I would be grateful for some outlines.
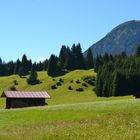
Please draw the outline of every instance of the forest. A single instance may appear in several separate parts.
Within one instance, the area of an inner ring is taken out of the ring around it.
[[[95,69],[97,72],[96,91],[97,96],[103,97],[118,96],[130,95],[134,95],[139,98],[140,94],[140,84],[139,86],[140,80],[140,47],[138,47],[138,48],[135,55],[133,56],[127,56],[124,52],[121,54],[113,57],[110,55],[106,54],[102,57],[103,56],[98,56],[96,60],[96,65]]]

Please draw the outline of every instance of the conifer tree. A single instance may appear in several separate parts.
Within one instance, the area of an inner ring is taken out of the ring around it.
[[[31,58],[28,62],[28,71],[31,71],[32,66],[32,62]]]
[[[82,52],[81,46],[80,43],[76,45],[74,43],[71,49],[73,61],[73,67],[72,65],[73,69],[84,69],[85,67],[84,58]]]
[[[17,59],[17,60],[14,67],[14,74],[18,74],[19,72],[20,66],[21,68],[21,63],[19,59]]]
[[[77,64],[76,68],[79,69],[85,69],[85,66],[84,59],[81,47],[80,42],[78,45],[77,43],[76,50],[76,59],[77,57],[76,62],[77,60],[76,64]]]
[[[27,78],[27,83],[31,85],[34,85],[39,83],[39,80],[37,78],[38,76],[36,70],[36,64],[33,64],[31,69],[31,73],[28,79]]]
[[[26,55],[24,54],[22,58],[21,71],[21,75],[23,76],[27,75],[29,70],[28,65],[28,61]]]
[[[67,50],[65,45],[63,45],[60,51],[59,58],[59,64],[61,69],[65,68],[66,58],[67,54]]]
[[[8,75],[10,75],[14,74],[14,62],[12,61],[8,63],[7,66],[8,71]]]
[[[46,71],[48,67],[48,59],[46,59],[43,63],[43,70],[45,70]]]
[[[140,57],[140,47],[139,45],[136,52],[136,56],[139,57]]]
[[[66,59],[66,63],[65,66],[66,64],[66,69],[71,70],[75,69],[74,68],[73,64],[74,62],[72,53],[69,47],[67,47]]]
[[[56,56],[52,54],[50,57],[48,64],[48,75],[51,76],[56,76],[57,74],[57,57]]]
[[[86,68],[89,69],[93,68],[94,66],[93,56],[92,53],[91,48],[89,48],[87,53],[86,60]]]
[[[0,66],[2,63],[2,59],[0,57]]]

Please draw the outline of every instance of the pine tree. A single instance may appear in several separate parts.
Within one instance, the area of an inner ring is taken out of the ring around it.
[[[39,83],[39,80],[37,78],[38,76],[36,70],[36,64],[33,64],[32,68],[31,69],[31,73],[28,79],[27,78],[27,83],[31,85],[34,85]]]
[[[52,54],[50,57],[48,64],[48,75],[51,76],[56,76],[57,74],[57,60],[56,56]]]
[[[71,64],[72,70],[75,70],[77,67],[76,68],[77,64],[77,59],[76,46],[74,43],[71,48],[71,55],[73,63]]]
[[[15,65],[13,61],[12,61],[8,63],[7,66],[8,71],[8,75],[10,75],[14,74],[14,65]]]
[[[84,58],[82,52],[81,46],[80,43],[76,45],[74,43],[71,49],[73,61],[73,67],[72,65],[73,69],[73,70],[78,69],[84,69],[85,67]]]
[[[136,57],[140,57],[140,46],[138,46],[136,53]]]
[[[96,57],[94,64],[94,68],[95,72],[98,72],[99,68],[103,65],[102,59],[102,55],[101,57],[100,55]]]
[[[9,75],[8,72],[7,64],[3,64],[5,63],[1,64],[0,65],[0,76],[8,76]]]
[[[0,57],[0,66],[2,63],[2,59]]]
[[[48,67],[48,59],[46,59],[43,63],[43,70],[45,70],[46,71]]]
[[[31,58],[28,62],[28,71],[31,71],[32,66],[32,62]]]
[[[39,64],[38,62],[36,67],[37,71],[42,71],[43,69],[43,64],[40,60]]]
[[[61,69],[64,69],[65,68],[66,58],[67,54],[67,50],[65,45],[63,45],[60,51],[59,58],[59,64]]]
[[[66,69],[71,70],[73,70],[73,56],[71,51],[69,47],[67,47],[66,59],[66,63],[65,66],[66,64]]]
[[[103,79],[101,66],[100,68],[97,75],[96,88],[96,95],[102,97],[103,95],[102,96],[103,84]]]
[[[94,66],[94,64],[92,52],[91,48],[89,48],[87,53],[86,60],[86,68],[89,69],[93,68]]]
[[[24,54],[22,58],[22,62],[21,66],[20,70],[21,68],[21,75],[23,76],[27,75],[29,70],[28,65],[28,61],[26,55]]]
[[[19,72],[20,66],[21,68],[21,63],[19,59],[17,59],[17,60],[14,67],[14,74],[18,74]]]
[[[77,60],[76,64],[77,64],[76,68],[79,69],[85,69],[85,66],[84,59],[81,47],[80,42],[78,45],[77,43],[76,50],[76,59],[77,57],[76,62]]]

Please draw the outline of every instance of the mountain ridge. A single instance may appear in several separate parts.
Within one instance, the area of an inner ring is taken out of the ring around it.
[[[113,55],[118,54],[124,52],[126,52],[127,55],[133,55],[136,51],[137,48],[140,44],[140,20],[132,20],[123,23],[117,26],[108,33],[107,35],[97,42],[90,47],[92,51],[93,55],[93,57],[96,57],[98,55],[104,55],[105,53],[109,53]],[[87,51],[85,51],[84,55],[86,55]]]

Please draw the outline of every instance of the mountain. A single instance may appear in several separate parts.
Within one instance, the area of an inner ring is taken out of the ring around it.
[[[91,46],[90,48],[91,48],[93,53],[93,57],[97,57],[96,56],[101,54],[102,55],[106,53],[106,52],[109,53],[114,54],[112,55],[118,54],[122,52],[126,52],[126,54],[131,55],[133,55],[136,51],[137,48],[140,44],[140,21],[134,20],[126,22],[122,24],[121,24],[115,28],[102,39],[96,43]],[[87,51],[83,54],[86,55]]]

